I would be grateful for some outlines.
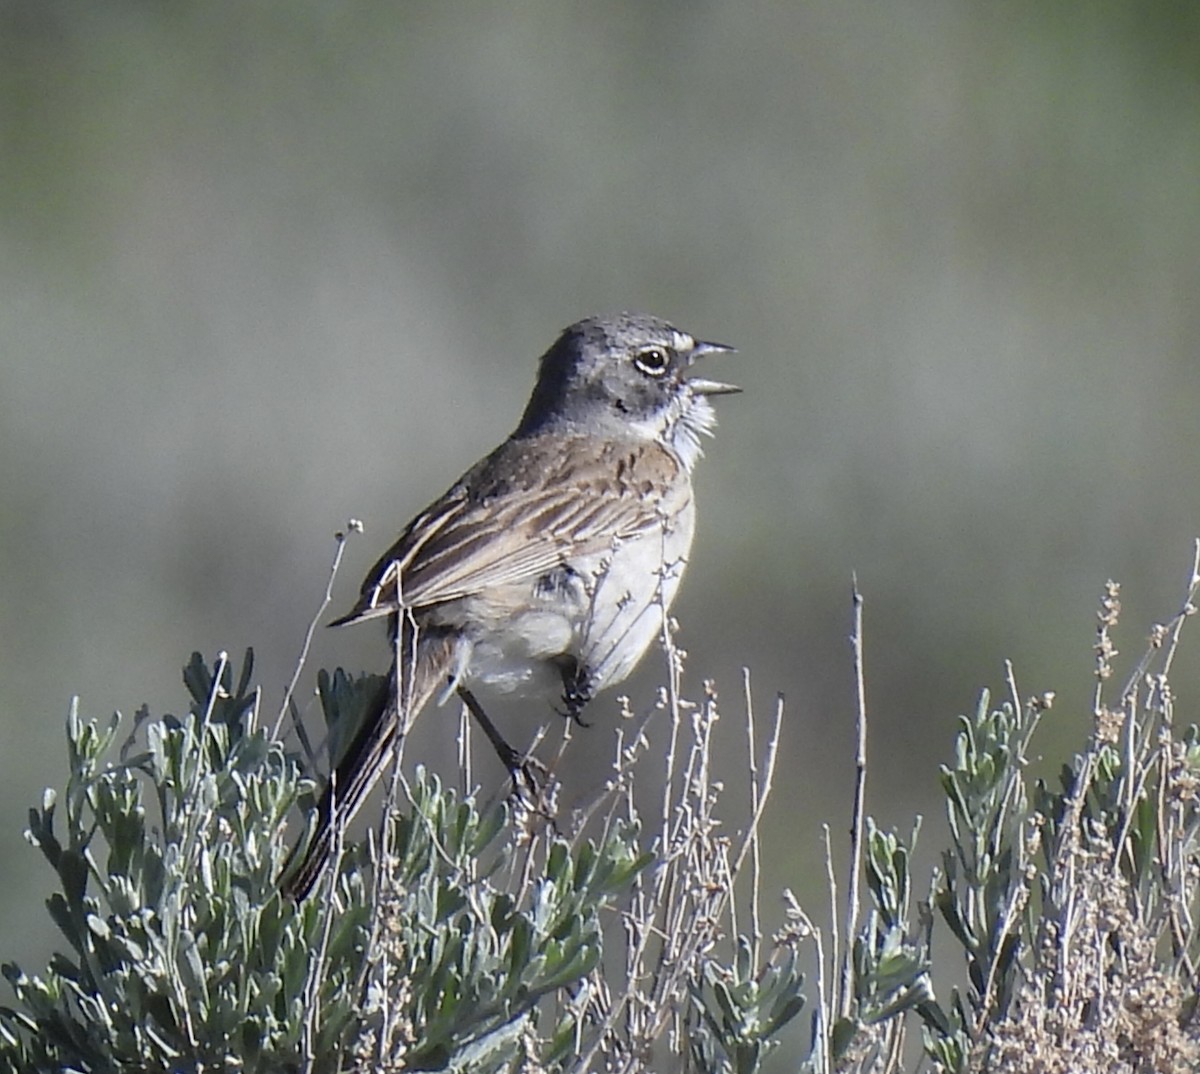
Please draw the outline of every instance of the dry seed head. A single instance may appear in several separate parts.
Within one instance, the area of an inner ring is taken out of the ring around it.
[[[1121,730],[1124,724],[1124,712],[1111,710],[1106,706],[1102,706],[1096,712],[1094,718],[1094,731],[1096,742],[1103,744],[1116,744],[1119,740]]]

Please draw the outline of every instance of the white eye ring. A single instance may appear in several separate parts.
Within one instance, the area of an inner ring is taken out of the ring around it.
[[[664,348],[655,346],[646,348],[638,352],[634,357],[634,364],[642,372],[650,376],[657,377],[663,376],[667,371],[670,365],[670,358]]]

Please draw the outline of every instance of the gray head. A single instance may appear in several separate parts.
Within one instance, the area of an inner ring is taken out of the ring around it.
[[[616,316],[587,318],[567,328],[541,359],[537,382],[515,435],[531,435],[553,428],[599,435],[660,440],[672,448],[690,468],[700,453],[700,433],[710,434],[717,421],[708,396],[738,392],[740,388],[717,381],[685,376],[693,361],[704,354],[731,352],[730,346],[700,341],[656,317],[624,312]]]

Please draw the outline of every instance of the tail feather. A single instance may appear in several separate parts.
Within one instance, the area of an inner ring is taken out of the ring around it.
[[[381,693],[376,705],[366,713],[354,736],[338,761],[319,801],[314,834],[309,842],[296,844],[282,870],[281,893],[295,901],[304,900],[316,884],[329,858],[336,829],[344,830],[389,764],[400,725],[398,695],[402,690],[409,714],[408,722],[413,721],[433,695],[449,680],[458,640],[450,635],[433,635],[419,638],[408,682],[398,684],[395,661],[388,676],[388,687]]]

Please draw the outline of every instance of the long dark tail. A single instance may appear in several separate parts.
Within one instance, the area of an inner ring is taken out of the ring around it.
[[[329,858],[336,828],[344,830],[389,764],[400,724],[398,694],[407,707],[411,723],[436,691],[445,685],[451,672],[457,639],[447,635],[424,635],[420,639],[409,662],[408,681],[397,682],[396,665],[394,661],[385,687],[361,722],[357,731],[334,768],[334,774],[325,787],[318,805],[315,830],[311,840],[294,847],[283,869],[280,890],[287,897],[299,902],[308,895],[318,880]]]

